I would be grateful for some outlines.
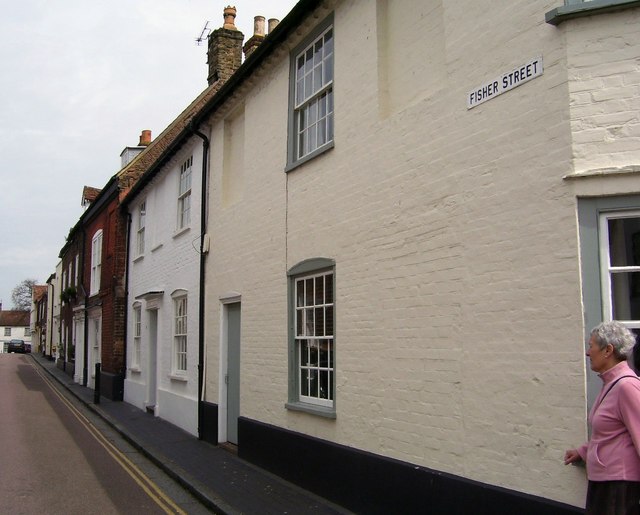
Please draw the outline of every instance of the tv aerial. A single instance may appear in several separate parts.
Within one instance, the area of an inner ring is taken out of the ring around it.
[[[206,40],[211,32],[211,30],[208,26],[210,22],[206,21],[204,26],[199,36],[195,39],[196,43],[196,45],[200,46],[204,40]]]

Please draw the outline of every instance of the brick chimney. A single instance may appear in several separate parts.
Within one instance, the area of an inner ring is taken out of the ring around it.
[[[254,33],[252,37],[244,44],[243,48],[245,59],[249,57],[254,50],[261,44],[265,37],[265,16],[254,16]]]
[[[151,134],[152,134],[151,130],[143,130],[140,137],[138,146],[144,146],[144,147],[148,146],[151,142]]]
[[[208,84],[211,85],[219,80],[226,81],[237,69],[240,65],[242,60],[242,47],[244,36],[235,25],[236,7],[227,6],[224,10],[224,25],[210,34],[208,40]]]

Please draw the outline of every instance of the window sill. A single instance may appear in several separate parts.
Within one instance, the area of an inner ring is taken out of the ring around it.
[[[181,235],[190,231],[190,226],[185,227],[180,229],[177,229],[174,233],[172,237],[175,238],[181,236]]]
[[[136,263],[142,261],[144,259],[144,255],[139,255],[133,259],[133,263]]]
[[[576,18],[616,11],[628,8],[640,6],[640,0],[591,0],[580,3],[562,6],[545,13],[545,22],[556,26],[565,21]]]
[[[161,243],[151,248],[151,251],[152,253],[158,250],[163,247],[163,243]]]
[[[640,165],[628,165],[630,166],[594,169],[578,172],[574,172],[563,176],[563,180],[572,180],[585,178],[602,177],[625,176],[640,175]]]
[[[183,375],[171,374],[170,373],[169,377],[171,381],[184,382],[184,383],[188,382],[188,377]]]
[[[131,367],[130,370],[131,373],[136,374],[141,374],[141,369],[138,367]]]
[[[289,172],[295,169],[313,159],[317,157],[334,148],[334,141],[332,140],[309,154],[291,163],[288,163],[285,169],[285,172]]]
[[[310,414],[322,417],[332,419],[336,419],[336,413],[334,408],[324,407],[306,403],[296,402],[289,402],[285,404],[285,408],[289,410],[296,411],[304,412]]]

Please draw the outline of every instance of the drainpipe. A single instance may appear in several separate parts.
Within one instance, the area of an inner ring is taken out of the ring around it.
[[[207,136],[201,132],[194,126],[190,125],[190,129],[194,135],[200,137],[203,141],[202,175],[201,186],[201,213],[200,258],[199,297],[199,326],[198,349],[198,439],[203,440],[203,432],[202,425],[204,417],[203,390],[204,392],[204,330],[205,296],[204,286],[205,282],[205,255],[208,250],[208,244],[205,244],[205,240],[207,227],[207,192],[208,162],[209,158],[210,142]]]
[[[129,270],[130,244],[132,220],[131,213],[127,210],[126,216],[127,218],[127,225],[125,247],[125,274],[124,295],[123,346],[123,364],[122,368],[123,390],[123,396],[124,394],[124,382],[126,378],[127,359],[128,313],[129,283]],[[141,137],[141,143],[142,141],[142,135]]]

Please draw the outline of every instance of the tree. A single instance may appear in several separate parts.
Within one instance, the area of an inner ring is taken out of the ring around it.
[[[25,279],[13,288],[11,296],[14,310],[26,311],[30,311],[32,302],[32,290],[37,281],[33,279]]]

